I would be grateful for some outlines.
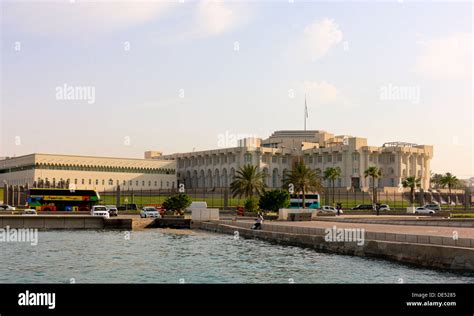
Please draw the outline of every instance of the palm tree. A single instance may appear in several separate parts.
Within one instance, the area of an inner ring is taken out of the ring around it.
[[[381,175],[381,170],[375,166],[372,166],[370,167],[364,171],[364,176],[365,178],[370,177],[372,178],[372,187],[373,201],[374,205],[377,201],[377,194],[375,184],[375,179],[379,178]]]
[[[302,200],[303,208],[305,208],[305,193],[312,192],[319,192],[323,191],[323,187],[321,182],[321,178],[318,172],[309,168],[305,165],[303,161],[299,161],[294,163],[291,172],[283,174],[283,183],[282,188],[288,189],[291,184],[294,189],[295,193],[302,193]]]
[[[230,188],[233,195],[233,197],[239,196],[240,198],[243,196],[247,198],[252,197],[255,192],[259,195],[264,192],[265,186],[264,182],[265,174],[261,171],[259,171],[257,166],[249,165],[245,165],[236,172],[235,180],[230,184]]]
[[[402,182],[403,188],[410,188],[410,198],[411,206],[414,206],[415,196],[415,189],[418,187],[420,187],[421,180],[420,178],[416,178],[413,176],[412,176],[405,178]]]
[[[332,184],[332,201],[333,205],[335,201],[335,180],[339,177],[341,176],[342,172],[340,168],[338,167],[332,168],[334,167],[330,167],[325,170],[323,178],[326,180],[329,180]]]
[[[439,182],[442,188],[448,187],[449,192],[448,201],[449,205],[451,205],[451,189],[459,185],[459,179],[457,179],[457,177],[448,172],[443,176],[442,177]]]

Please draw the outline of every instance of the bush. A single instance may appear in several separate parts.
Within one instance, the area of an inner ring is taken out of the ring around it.
[[[250,197],[245,200],[244,207],[245,211],[250,212],[257,212],[258,210],[258,202],[259,204],[258,198],[254,197]]]
[[[187,194],[183,193],[179,193],[181,194],[176,194],[169,197],[163,202],[163,207],[168,211],[172,211],[181,215],[183,215],[184,211],[184,209],[188,207],[191,203],[192,202],[190,198]]]
[[[290,195],[287,191],[278,189],[264,192],[264,194],[260,197],[259,204],[260,209],[267,211],[271,211],[276,212],[281,208],[287,208],[290,204]]]

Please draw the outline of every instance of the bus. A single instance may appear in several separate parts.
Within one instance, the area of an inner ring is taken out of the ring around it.
[[[310,209],[316,209],[320,208],[320,198],[319,194],[305,194],[305,208]],[[303,205],[302,194],[294,194],[290,195],[290,207],[291,209],[295,209],[302,208]]]
[[[100,200],[100,195],[94,190],[76,190],[64,189],[42,188],[32,188],[28,190],[27,202],[29,207],[38,211],[90,211],[93,205],[98,204]]]

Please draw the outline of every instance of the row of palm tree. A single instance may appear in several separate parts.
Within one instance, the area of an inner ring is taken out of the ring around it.
[[[444,175],[440,175],[436,177],[439,187],[444,188],[448,188],[449,192],[448,199],[448,203],[451,204],[451,199],[452,189],[458,186],[460,182],[457,177],[448,172]],[[421,187],[421,179],[414,176],[410,176],[403,179],[401,185],[402,183],[403,188],[410,188],[410,201],[412,206],[414,205],[415,197],[415,193],[417,188]],[[372,177],[372,188],[373,200],[375,204],[377,195],[375,183],[375,179],[379,178],[382,175],[381,170],[374,166],[373,166],[364,171],[364,177]]]
[[[304,195],[309,192],[319,192],[323,190],[323,186],[318,171],[311,169],[301,161],[295,163],[291,172],[283,174],[282,187],[287,189],[291,186],[294,192],[301,192],[303,195],[303,205],[305,205],[305,200]],[[245,165],[237,171],[234,181],[230,185],[230,187],[233,197],[246,198],[252,198],[255,194],[260,195],[266,190],[265,181],[265,174],[261,171],[258,170],[257,166],[249,165]]]
[[[343,174],[339,167],[332,168],[327,168],[324,172],[323,176],[320,175],[320,170],[313,170],[307,166],[301,160],[295,163],[291,171],[283,174],[282,187],[286,189],[292,188],[294,192],[302,194],[303,209],[305,205],[305,194],[311,192],[321,192],[325,189],[322,184],[322,179],[330,181],[332,189],[332,202],[335,203],[335,181]],[[235,180],[230,184],[230,187],[233,197],[247,198],[255,196],[253,194],[262,195],[266,188],[265,181],[265,173],[259,170],[257,166],[249,165],[245,165],[236,172]],[[372,197],[373,203],[377,203],[376,180],[383,175],[381,171],[377,166],[372,166],[364,171],[364,177],[372,179]],[[421,179],[413,176],[404,178],[401,185],[405,188],[410,188],[410,196],[411,204],[414,204],[416,189],[421,186]],[[451,205],[451,190],[459,184],[459,180],[450,173],[447,173],[440,178],[439,183],[441,187],[449,189],[449,202]]]

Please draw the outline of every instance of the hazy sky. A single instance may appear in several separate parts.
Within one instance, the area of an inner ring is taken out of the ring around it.
[[[453,172],[462,178],[473,175],[472,34],[472,3],[349,2],[231,1],[115,2],[86,2],[77,0],[57,2],[1,2],[1,49],[1,157],[38,152],[107,156],[142,157],[145,150],[159,150],[169,153],[217,148],[223,137],[253,135],[265,138],[275,130],[303,128],[305,93],[309,111],[308,128],[368,138],[369,144],[379,146],[392,140],[434,145],[433,172]],[[75,93],[82,87],[89,89],[90,95]]]

